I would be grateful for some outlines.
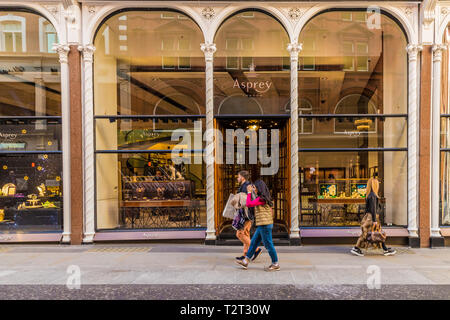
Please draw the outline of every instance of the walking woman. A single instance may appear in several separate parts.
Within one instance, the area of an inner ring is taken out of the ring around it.
[[[361,249],[361,244],[367,240],[368,232],[372,230],[373,223],[376,228],[380,221],[379,215],[377,212],[379,198],[378,194],[379,188],[379,181],[375,178],[370,178],[367,183],[366,194],[366,213],[363,218],[361,224],[361,234],[357,241],[356,245],[351,249],[351,253],[358,256],[364,256],[364,255]],[[391,248],[387,248],[384,242],[381,242],[383,250],[383,254],[386,256],[393,255],[397,252]]]
[[[257,248],[261,241],[261,239],[270,256],[273,263],[268,267],[267,271],[276,271],[280,270],[277,254],[272,239],[273,219],[272,208],[273,204],[267,185],[261,180],[257,180],[254,184],[247,187],[247,199],[246,203],[247,207],[255,207],[255,218],[256,230],[251,240],[250,247],[244,259],[237,259],[236,262],[245,269],[247,269],[250,260],[254,255]],[[256,193],[257,196],[253,201],[251,195],[252,191]]]

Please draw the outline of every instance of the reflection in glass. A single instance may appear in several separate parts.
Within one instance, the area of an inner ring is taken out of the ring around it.
[[[287,47],[289,41],[287,33],[276,19],[264,13],[250,11],[237,14],[225,21],[218,31],[214,41],[218,50],[214,56],[214,114],[288,114],[290,110],[286,107],[289,100],[290,87],[289,58]]]
[[[177,149],[198,150],[204,148],[203,133],[205,125],[205,119],[199,118],[159,118],[155,119],[141,119],[137,120],[127,119],[96,119],[96,150],[168,150]]]
[[[366,11],[358,12],[332,11],[320,14],[310,20],[300,34],[299,42],[303,43],[303,49],[300,53],[299,60],[299,101],[303,98],[308,99],[312,104],[313,114],[376,114],[407,114],[407,66],[406,37],[396,22],[381,13],[381,28],[369,29],[364,19],[355,19],[359,15],[366,16]],[[369,130],[373,129],[370,124],[366,124]]]
[[[203,36],[200,29],[191,19],[180,13],[151,11],[128,11],[113,16],[103,23],[98,32],[94,42],[96,49],[94,60],[94,87],[95,111],[96,115],[194,115],[205,114],[204,55],[200,48],[200,43],[204,42]]]
[[[0,151],[54,151],[61,150],[61,125],[58,120],[34,120],[22,121],[11,119],[13,120],[0,120]]]
[[[343,117],[335,118],[331,117],[325,118],[305,118],[299,117],[299,125],[302,119],[313,121],[314,125],[314,134],[306,135],[299,131],[299,148],[396,148],[407,148],[407,122],[406,117],[390,118],[368,117]],[[372,130],[370,131],[365,128],[361,128],[362,122],[371,124]],[[343,131],[334,131],[337,129]]]
[[[3,40],[0,45],[0,116],[61,116],[61,106],[60,65],[57,54],[53,51],[43,50],[42,45],[44,39],[49,39],[57,43],[56,32],[52,33],[53,27],[48,21],[38,15],[26,12],[0,12],[0,35]]]

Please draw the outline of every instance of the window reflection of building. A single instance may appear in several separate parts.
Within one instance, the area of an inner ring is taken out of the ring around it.
[[[280,23],[270,15],[255,11],[246,11],[234,15],[225,21],[217,31],[214,41],[218,50],[214,53],[214,108],[215,114],[253,114],[285,114],[289,112],[285,105],[289,102],[290,66],[290,58],[287,48],[289,40],[286,32]]]
[[[352,94],[342,98],[336,106],[334,114],[345,114],[349,115],[354,114],[377,114],[376,108],[373,102],[369,100],[369,98],[363,95],[356,94]],[[376,133],[376,118],[358,118],[354,119],[350,118],[339,118],[334,120],[334,130],[336,134],[357,133]]]
[[[16,16],[12,14],[8,14],[4,16],[0,16],[0,28],[1,46],[0,50],[7,52],[26,52],[26,21],[25,17]]]
[[[40,19],[39,17],[39,43],[40,51],[43,52],[54,53],[53,46],[57,41],[57,34],[55,29],[53,25],[46,20],[46,19],[41,17]]]
[[[314,124],[313,119],[301,118],[299,118],[299,134],[312,134],[314,129]],[[312,110],[313,110],[311,102],[308,100],[303,98],[299,100],[299,115],[301,115],[312,114]]]

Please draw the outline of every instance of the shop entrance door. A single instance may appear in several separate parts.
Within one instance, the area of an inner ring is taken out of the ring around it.
[[[288,238],[288,231],[290,227],[290,164],[289,149],[290,145],[289,118],[260,118],[256,119],[234,118],[229,118],[215,118],[215,128],[222,133],[223,140],[223,163],[218,163],[217,156],[221,153],[216,153],[215,176],[215,209],[216,214],[215,218],[217,235],[219,240],[235,239],[235,230],[231,227],[232,220],[222,217],[222,212],[231,193],[236,193],[239,187],[237,180],[237,173],[242,170],[249,171],[252,182],[260,178],[266,183],[269,189],[273,200],[274,221],[273,238]],[[261,168],[270,166],[261,163],[259,155],[257,158],[257,163],[250,164],[250,155],[249,138],[245,139],[245,163],[238,164],[236,160],[238,152],[236,146],[237,139],[234,140],[233,155],[234,160],[232,164],[225,162],[225,151],[227,143],[226,134],[227,129],[237,130],[241,128],[244,132],[250,129],[256,130],[258,139],[258,154],[260,146],[267,142],[267,148],[269,156],[276,156],[277,153],[271,154],[271,135],[274,130],[278,130],[278,169],[271,175],[261,175]],[[259,131],[262,129],[267,129],[268,136],[267,141],[261,141]]]

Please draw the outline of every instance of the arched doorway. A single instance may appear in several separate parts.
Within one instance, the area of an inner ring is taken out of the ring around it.
[[[274,237],[287,239],[290,221],[289,194],[290,187],[289,160],[289,110],[285,107],[290,98],[290,58],[287,48],[289,37],[282,24],[269,14],[258,10],[246,10],[237,13],[227,19],[219,28],[214,39],[217,49],[214,58],[214,103],[215,125],[224,138],[224,150],[231,145],[231,156],[220,163],[216,157],[215,199],[216,207],[216,229],[220,239],[235,238],[230,219],[222,218],[222,213],[229,195],[237,192],[239,186],[236,180],[239,170],[248,170],[253,181],[260,178],[266,182],[274,200]],[[272,161],[276,162],[277,170],[269,174],[263,174],[267,163],[263,164],[257,154],[253,159],[251,153],[260,148],[269,146],[269,149],[276,144],[276,152],[271,153]],[[263,132],[267,132],[269,136],[262,138]],[[226,136],[230,131],[236,136]],[[271,139],[277,135],[275,144]],[[253,143],[252,134],[256,137]],[[245,150],[241,154],[239,150]],[[254,144],[256,149],[251,148]]]

